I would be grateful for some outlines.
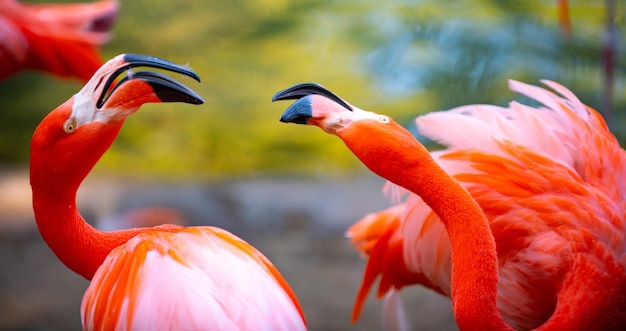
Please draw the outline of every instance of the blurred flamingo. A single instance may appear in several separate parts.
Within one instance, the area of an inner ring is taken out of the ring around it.
[[[389,117],[356,108],[318,84],[300,84],[277,93],[273,100],[298,99],[281,117],[281,121],[318,126],[328,133],[338,135],[353,153],[375,173],[402,187],[390,190],[397,196],[407,190],[411,192],[403,202],[386,210],[368,215],[347,232],[357,246],[369,258],[353,316],[355,320],[374,281],[380,276],[378,297],[412,284],[421,284],[451,298],[455,318],[460,330],[510,330],[509,325],[518,330],[621,330],[626,323],[626,181],[626,154],[596,111],[580,102],[572,92],[555,82],[543,81],[559,95],[541,88],[510,80],[510,88],[542,103],[543,107],[534,108],[513,102],[507,108],[485,105],[472,105],[418,117],[417,126],[420,133],[448,147],[431,154],[407,131]]]
[[[293,292],[274,266],[258,250],[230,233],[215,227],[185,227],[169,224],[148,228],[137,228],[108,232],[91,227],[81,216],[76,206],[76,192],[82,181],[113,142],[127,117],[136,112],[144,103],[173,102],[203,104],[202,98],[182,84],[162,74],[149,71],[133,72],[132,68],[141,66],[157,68],[183,74],[199,81],[199,77],[190,69],[158,58],[132,54],[122,54],[105,63],[78,93],[47,115],[35,131],[32,139],[30,177],[33,196],[33,208],[40,233],[51,249],[66,266],[91,281],[82,301],[81,308],[83,328],[87,330],[304,330],[305,322],[301,308]],[[122,78],[118,77],[124,72],[128,74]]]
[[[189,225],[188,220],[183,212],[175,208],[159,205],[151,206],[139,207],[117,213],[111,213],[97,219],[96,227],[101,230],[110,231],[124,229],[135,227],[151,227],[163,224],[171,224],[184,226]]]
[[[566,39],[570,39],[572,36],[571,24],[570,20],[569,7],[568,0],[557,0],[557,12],[559,20],[559,24],[563,35]]]
[[[24,69],[36,69],[62,77],[77,77],[86,83],[103,62],[96,48],[110,40],[110,31],[117,15],[118,7],[118,0],[102,0],[90,3],[52,4],[33,4],[21,3],[15,0],[0,0],[0,80]]]
[[[615,122],[614,108],[613,110],[616,76],[615,72],[618,65],[618,61],[619,57],[618,53],[619,49],[618,44],[619,38],[617,24],[619,20],[617,15],[618,11],[618,5],[616,0],[605,0],[604,3],[606,9],[605,28],[602,42],[600,58],[603,79],[602,103],[599,109],[607,122],[611,125]],[[568,0],[557,0],[557,10],[561,32],[564,38],[567,40],[572,40],[572,27],[570,19],[569,6]]]

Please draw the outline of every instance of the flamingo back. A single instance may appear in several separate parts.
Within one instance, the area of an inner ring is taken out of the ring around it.
[[[140,234],[112,251],[98,270],[84,296],[81,307],[84,328],[90,330],[234,330],[305,330],[305,323],[301,308],[292,291],[273,265],[256,249],[228,232],[214,227],[188,227],[176,232],[152,231]]]

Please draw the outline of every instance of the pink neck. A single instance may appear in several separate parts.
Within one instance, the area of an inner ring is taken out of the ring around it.
[[[57,195],[58,199],[50,199],[51,194],[41,194],[33,187],[33,206],[39,230],[43,238],[51,249],[62,262],[73,271],[90,280],[98,268],[112,249],[124,243],[146,229],[134,229],[112,232],[106,232],[96,229],[87,223],[79,213],[76,207],[75,194],[64,196]]]
[[[371,132],[372,136],[376,136],[378,149],[372,147],[372,143],[358,134],[359,130],[346,131],[340,135],[346,144],[363,163],[380,176],[417,194],[433,209],[445,224],[451,243],[452,264],[451,297],[456,322],[461,330],[512,330],[503,320],[496,306],[498,278],[498,264],[495,243],[488,221],[482,210],[469,193],[461,185],[438,166],[426,149],[405,130],[399,127],[392,134]]]

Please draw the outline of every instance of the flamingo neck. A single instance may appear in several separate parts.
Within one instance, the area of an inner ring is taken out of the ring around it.
[[[125,243],[131,238],[144,232],[152,230],[169,231],[176,231],[181,226],[168,224],[150,228],[135,228],[108,232],[99,230],[88,224],[78,211],[76,204],[76,193],[79,185],[73,185],[63,186],[63,179],[57,179],[53,176],[47,176],[50,180],[45,183],[36,183],[31,172],[31,182],[33,194],[33,209],[40,234],[49,247],[62,262],[69,268],[86,279],[91,280],[96,271],[103,262],[111,250]]]
[[[363,131],[357,134],[356,130],[348,130],[339,135],[353,152],[363,163],[380,176],[417,194],[432,208],[443,221],[450,239],[452,264],[451,295],[453,308],[456,321],[461,330],[512,330],[503,320],[496,306],[498,277],[498,266],[495,242],[487,219],[482,210],[465,188],[438,166],[429,153],[411,134],[400,126],[396,126],[392,134],[368,133],[367,136],[376,137],[382,148],[372,149],[372,143],[363,137]],[[386,137],[393,137],[385,141]]]
[[[81,183],[97,162],[110,146],[119,132],[123,122],[103,124],[91,124],[70,135],[65,134],[61,128],[70,111],[66,105],[71,105],[71,100],[48,115],[36,130],[31,141],[30,175],[34,215],[42,238],[61,261],[72,270],[90,280],[98,268],[112,249],[123,244],[133,237],[149,229],[139,228],[109,232],[101,231],[88,224],[80,214],[76,206],[76,193]],[[171,230],[179,227],[173,226],[161,226],[158,230]]]
[[[76,206],[74,195],[60,196],[52,200],[48,194],[44,195],[33,189],[33,207],[38,227],[43,239],[59,259],[69,268],[87,279],[91,280],[96,271],[112,249],[123,244],[133,237],[146,230],[144,229],[133,229],[110,232],[101,231],[88,224],[80,214]]]

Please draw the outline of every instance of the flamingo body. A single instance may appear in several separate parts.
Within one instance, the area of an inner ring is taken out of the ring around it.
[[[126,119],[145,103],[174,102],[202,104],[202,98],[186,86],[163,74],[151,71],[133,71],[134,67],[151,67],[178,73],[200,80],[191,69],[154,57],[132,54],[122,54],[106,62],[77,94],[48,114],[36,129],[31,143],[30,174],[35,218],[42,237],[59,259],[72,270],[91,281],[81,304],[82,322],[85,330],[306,330],[304,314],[292,290],[269,260],[257,250],[232,234],[214,227],[182,227],[178,225],[166,224],[150,227],[105,231],[92,227],[81,216],[76,205],[76,193],[82,181],[113,142]]]
[[[579,101],[573,93],[557,83],[543,81],[557,93],[511,80],[510,88],[540,102],[543,106],[535,108],[513,102],[507,107],[473,105],[422,116],[415,121],[421,134],[444,145],[446,149],[430,153],[435,165],[406,153],[423,153],[401,128],[375,122],[376,114],[360,110],[326,91],[306,84],[279,92],[277,99],[300,98],[283,116],[283,121],[317,125],[329,133],[338,135],[368,167],[388,179],[387,190],[398,204],[385,210],[368,214],[346,232],[353,243],[368,259],[362,285],[357,296],[353,318],[357,318],[368,292],[379,276],[378,298],[410,284],[419,284],[451,297],[460,329],[503,330],[510,326],[519,330],[619,330],[626,324],[626,184],[626,154],[597,112]],[[449,216],[449,212],[464,204],[466,209],[474,209],[474,204],[459,201],[436,183],[450,178],[462,186],[484,214],[474,217],[485,218],[497,249],[497,296],[478,305],[464,303],[480,293],[493,290],[491,281],[479,282],[469,276],[473,268],[478,268],[489,259],[454,257],[459,251],[479,254],[489,248],[487,240],[479,246],[471,236],[480,224],[463,215]],[[495,307],[507,325],[489,325],[489,319],[480,321],[469,316]],[[457,296],[460,287],[469,294],[467,298]],[[393,143],[386,141],[390,133],[395,136]],[[442,169],[448,176],[438,176]]]
[[[94,276],[83,298],[81,309],[84,328],[91,330],[184,330],[205,330],[209,325],[211,330],[296,330],[302,329],[302,316],[293,303],[296,299],[292,292],[283,290],[289,287],[272,264],[255,248],[226,231],[213,227],[187,227],[174,232],[154,231],[141,233],[111,251]]]
[[[431,113],[415,119],[421,134],[447,146],[447,150],[432,152],[439,165],[461,183],[472,195],[485,212],[496,242],[500,269],[500,280],[498,288],[498,307],[507,323],[519,330],[530,330],[546,322],[555,310],[563,279],[575,256],[586,264],[585,269],[592,274],[609,272],[615,286],[625,288],[624,258],[626,225],[623,177],[626,171],[626,155],[597,112],[581,103],[570,91],[553,82],[545,82],[562,96],[540,88],[512,81],[511,88],[541,102],[546,106],[536,109],[514,102],[507,108],[484,105],[465,106],[448,111]],[[403,250],[394,252],[379,250],[375,254],[383,259],[390,259],[379,255],[403,255],[397,264],[405,266],[407,273],[397,279],[379,283],[379,295],[386,293],[391,287],[400,288],[407,283],[421,284],[449,296],[451,267],[448,235],[438,217],[417,195],[409,193],[403,202],[389,210],[369,215],[347,231],[356,244],[363,240],[362,228],[383,220],[394,219],[400,223],[395,234],[396,242],[402,242]],[[383,269],[370,267],[357,302],[364,300],[374,277],[390,273]],[[599,297],[605,300],[607,287],[596,283]],[[395,187],[392,196],[404,195],[405,190]],[[618,305],[615,309],[620,316],[625,313],[626,307]]]
[[[14,0],[0,0],[0,80],[22,70],[33,69],[51,73],[60,77],[76,77],[86,82],[103,63],[97,48],[110,39],[110,30],[117,15],[118,5],[117,0],[102,0],[90,3],[54,4],[24,4]]]

